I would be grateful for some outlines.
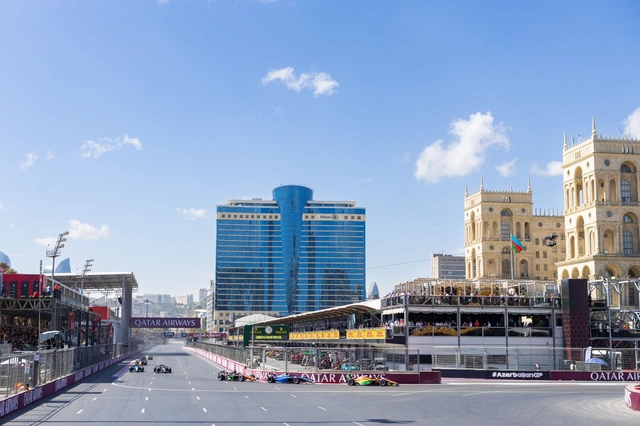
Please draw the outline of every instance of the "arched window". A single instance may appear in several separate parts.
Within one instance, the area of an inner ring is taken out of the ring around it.
[[[623,223],[633,223],[633,222],[632,218],[628,215],[624,215],[623,218]]]
[[[620,184],[621,188],[621,201],[624,202],[630,202],[631,200],[631,187],[629,181],[623,179]]]
[[[501,216],[511,216],[511,215],[510,211],[505,209],[501,211]]]
[[[507,222],[501,222],[501,239],[505,240],[506,239],[510,239],[510,234],[509,223]]]
[[[629,231],[623,231],[623,252],[625,255],[629,255],[633,254],[633,242],[632,233]]]
[[[620,170],[622,173],[630,173],[632,172],[630,168],[627,164],[622,164]]]

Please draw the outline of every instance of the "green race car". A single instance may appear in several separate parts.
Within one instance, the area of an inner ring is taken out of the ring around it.
[[[347,384],[350,386],[398,386],[399,384],[392,380],[380,377],[381,378],[371,377],[366,375],[362,376],[347,375]]]

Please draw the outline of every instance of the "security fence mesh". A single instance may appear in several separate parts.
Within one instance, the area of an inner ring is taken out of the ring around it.
[[[52,381],[95,364],[124,354],[124,346],[120,344],[111,344],[60,349],[43,350],[36,352],[14,352],[0,357],[0,398],[7,397],[24,390],[28,387],[32,387]]]

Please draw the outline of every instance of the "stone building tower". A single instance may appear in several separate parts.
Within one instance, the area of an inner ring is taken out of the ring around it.
[[[480,190],[470,196],[465,188],[464,212],[465,234],[465,256],[466,278],[499,279],[524,279],[553,280],[557,279],[557,270],[554,263],[564,259],[564,221],[560,212],[534,211],[530,181],[525,192],[512,191],[486,191],[481,180]],[[513,268],[511,250],[511,234],[515,235],[525,247],[522,252],[513,254]],[[545,244],[545,237],[557,234],[557,245],[551,248]]]
[[[595,280],[605,277],[626,278],[640,278],[640,241],[639,228],[640,206],[639,201],[640,175],[637,168],[640,163],[640,140],[626,138],[604,138],[598,135],[595,120],[593,118],[591,138],[568,146],[566,133],[564,138],[563,163],[564,215],[566,235],[566,258],[557,264],[560,278],[584,278]],[[637,292],[631,291],[627,296],[621,294],[622,298],[637,298]],[[636,305],[638,300],[622,300]]]

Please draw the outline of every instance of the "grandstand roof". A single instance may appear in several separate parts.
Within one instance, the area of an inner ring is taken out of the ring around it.
[[[255,323],[256,324],[264,325],[269,324],[289,324],[330,318],[334,318],[349,314],[364,313],[376,313],[380,311],[381,307],[381,299],[375,299],[361,302],[315,311],[309,312],[272,319]]]
[[[62,284],[72,288],[76,286],[83,288],[87,292],[97,291],[102,292],[120,292],[124,285],[131,287],[134,291],[138,289],[138,284],[133,272],[111,272],[107,273],[91,272],[87,272],[84,277],[80,274],[74,273],[56,273],[53,278]]]

